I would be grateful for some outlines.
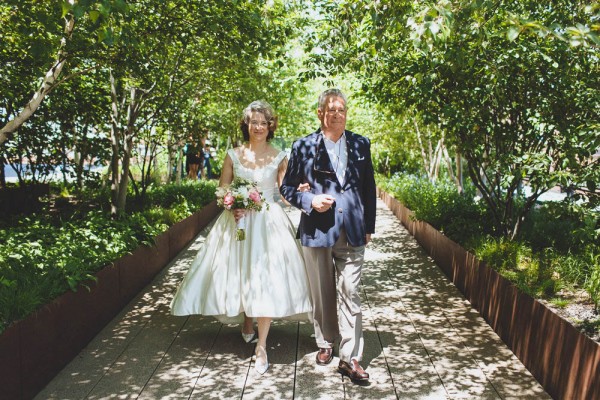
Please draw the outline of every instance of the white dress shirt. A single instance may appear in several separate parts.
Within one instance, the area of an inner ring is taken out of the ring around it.
[[[332,141],[327,138],[323,134],[323,140],[334,170],[340,184],[343,184],[348,161],[346,138],[344,132],[337,142]]]

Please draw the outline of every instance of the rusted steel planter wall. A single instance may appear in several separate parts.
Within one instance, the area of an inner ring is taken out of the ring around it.
[[[89,284],[91,290],[81,286],[77,292],[67,292],[28,317],[8,327],[0,336],[0,399],[31,399],[68,363],[151,281],[219,212],[215,200],[198,212],[174,225],[164,233],[155,238],[155,245],[150,247],[142,246],[96,273],[97,281]]]
[[[410,219],[411,212],[390,195],[380,190],[379,195],[424,249],[428,252],[438,265],[513,352],[554,399],[600,399],[600,345],[580,332],[568,322],[534,299],[518,290],[515,286],[473,255],[426,223]]]

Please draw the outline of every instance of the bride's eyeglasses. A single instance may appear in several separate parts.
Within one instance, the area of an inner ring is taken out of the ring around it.
[[[266,128],[269,125],[267,121],[261,121],[251,120],[248,124],[254,127],[262,127]]]

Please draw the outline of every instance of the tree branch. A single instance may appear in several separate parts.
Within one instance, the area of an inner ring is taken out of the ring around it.
[[[67,41],[71,37],[73,30],[75,21],[74,17],[69,18],[65,17],[65,23],[64,36],[61,41],[56,60],[52,66],[47,72],[39,89],[34,94],[30,101],[25,105],[23,109],[14,119],[10,121],[0,129],[0,145],[9,139],[9,135],[17,131],[33,114],[53,87],[65,64],[67,59],[66,47]]]

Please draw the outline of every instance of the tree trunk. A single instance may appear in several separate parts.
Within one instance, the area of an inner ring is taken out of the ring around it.
[[[425,149],[423,145],[419,128],[417,123],[415,119],[414,123],[416,131],[417,137],[418,142],[421,153],[422,160],[423,162],[423,166],[428,176],[429,176],[429,165],[428,158],[426,154]]]
[[[181,185],[182,165],[182,160],[183,156],[181,147],[177,147],[177,155],[176,160],[177,158],[176,177],[176,181],[177,185]]]
[[[7,164],[5,159],[3,155],[2,157],[0,154],[0,188],[6,188],[6,182],[5,169]]]
[[[111,207],[111,214],[114,208],[115,213],[112,216],[116,216],[124,211],[125,209],[129,179],[129,171],[134,137],[136,132],[135,127],[136,121],[143,104],[143,94],[138,96],[138,88],[130,88],[130,94],[127,118],[127,127],[124,133],[123,149],[121,163],[121,171],[119,180],[115,186],[117,191],[116,196],[116,202]],[[114,175],[118,175],[113,171]]]
[[[115,82],[112,72],[110,70],[110,81],[112,105],[111,126],[111,133],[110,137],[111,141],[111,161],[110,165],[111,193],[111,216],[114,218],[118,216],[119,208],[118,209],[119,187],[120,189],[119,181],[120,177],[119,170],[119,156],[121,136],[121,132],[119,126],[120,114]]]
[[[463,170],[462,165],[462,158],[459,152],[457,150],[455,157],[456,170],[457,184],[459,185],[459,189],[461,193],[464,192]]]
[[[67,58],[66,45],[72,34],[75,20],[74,17],[69,18],[65,16],[65,23],[64,36],[62,39],[55,62],[46,74],[40,88],[35,93],[32,98],[25,106],[21,112],[13,119],[0,129],[0,144],[4,143],[8,139],[10,134],[14,133],[25,122],[30,118],[40,105],[53,86],[61,72],[66,62]]]
[[[73,144],[73,164],[75,169],[76,177],[76,186],[79,190],[83,189],[83,173],[85,157],[85,153],[82,148],[84,141],[83,139],[78,139],[78,133],[75,127],[75,121],[73,121],[71,132],[74,139]],[[81,131],[86,132],[87,127],[84,127]]]
[[[173,169],[174,165],[173,161],[174,157],[173,156],[172,135],[170,131],[167,131],[167,181],[169,184],[172,180],[173,176]]]

